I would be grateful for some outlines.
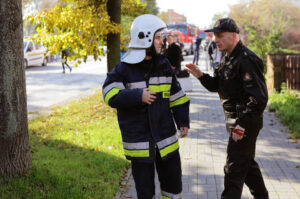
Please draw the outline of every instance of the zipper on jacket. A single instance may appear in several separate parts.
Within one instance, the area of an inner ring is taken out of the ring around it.
[[[156,143],[155,142],[153,138],[152,131],[153,133],[151,122],[150,106],[152,105],[147,105],[147,109],[148,119],[150,131],[149,149],[149,157],[151,160],[155,160],[156,155],[155,148]],[[146,87],[149,88],[149,82],[153,66],[153,60],[151,60],[150,66],[149,68],[143,63],[146,70],[146,72],[144,76],[146,83]]]

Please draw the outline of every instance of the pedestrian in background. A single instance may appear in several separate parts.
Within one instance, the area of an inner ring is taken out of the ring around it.
[[[225,56],[225,52],[224,54],[222,51],[221,52],[217,46],[216,53],[216,57],[214,61],[212,66],[213,68],[213,70],[215,70],[217,66],[218,66],[221,61],[222,57]]]
[[[198,36],[197,34],[196,40],[195,40],[193,48],[194,52],[193,64],[199,65],[198,64],[198,62],[200,54],[200,48],[202,39],[199,34]]]
[[[208,37],[210,38],[210,41],[208,45],[208,53],[210,61],[210,65],[213,70],[215,69],[215,61],[217,54],[217,46],[216,44],[212,38],[212,36]]]
[[[167,37],[168,47],[165,54],[166,58],[170,61],[172,67],[176,72],[176,74],[180,74],[179,73],[181,69],[181,61],[183,60],[182,53],[180,46],[175,42],[176,40],[176,38],[172,35],[168,35]]]
[[[174,120],[182,138],[188,134],[189,122],[189,100],[181,88],[168,60],[164,56],[159,54],[161,50],[163,43],[161,36],[161,30],[166,28],[166,24],[156,16],[148,14],[137,17],[133,22],[131,28],[131,39],[128,50],[123,59],[111,72],[109,72],[103,86],[103,94],[105,102],[112,107],[117,109],[118,121],[122,136],[124,151],[127,159],[131,160],[132,172],[136,188],[138,199],[153,199],[155,195],[155,167],[157,172],[160,183],[162,198],[168,198],[177,199],[181,198],[182,186],[182,175],[177,132]]]
[[[65,73],[65,65],[69,68],[70,72],[72,72],[72,68],[68,65],[67,60],[68,57],[70,56],[69,49],[65,49],[62,51],[62,55],[61,59],[63,71],[62,73]]]
[[[215,41],[220,50],[225,50],[226,54],[215,71],[213,77],[200,71],[198,67],[192,64],[186,65],[188,71],[198,78],[204,87],[213,92],[218,92],[223,108],[225,115],[227,132],[230,134],[227,149],[227,157],[224,169],[225,174],[224,183],[224,188],[221,199],[241,199],[244,182],[249,188],[251,193],[255,199],[268,199],[268,193],[259,166],[255,160],[255,150],[257,137],[261,128],[263,127],[263,113],[268,100],[268,95],[263,72],[263,62],[258,56],[243,45],[239,38],[239,30],[234,20],[228,18],[218,19],[213,29],[207,30],[205,32],[214,32]]]

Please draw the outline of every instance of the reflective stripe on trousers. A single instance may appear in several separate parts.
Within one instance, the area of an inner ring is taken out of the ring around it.
[[[165,191],[161,191],[162,197],[162,199],[182,199],[181,193],[177,194],[175,194],[169,193]]]

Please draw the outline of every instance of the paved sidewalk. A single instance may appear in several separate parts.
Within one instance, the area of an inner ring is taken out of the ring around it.
[[[219,98],[217,94],[208,92],[199,82],[196,78],[192,78],[193,84],[193,91],[187,94],[191,101],[190,111],[191,127],[188,138],[180,139],[180,150],[182,162],[183,182],[183,199],[219,199],[223,189],[223,168],[226,158],[226,149],[228,138],[225,127],[224,116],[220,103]],[[270,195],[270,199],[300,199],[300,143],[290,140],[286,128],[282,126],[277,118],[272,113],[264,112],[264,127],[260,132],[257,143],[256,152],[256,159],[260,166]],[[120,190],[114,199],[125,199],[127,198],[136,199],[134,183],[130,169],[125,179],[122,183]],[[252,199],[251,195],[247,186],[244,186],[242,199]],[[156,182],[156,199],[160,198],[159,182]],[[201,69],[205,70],[206,67],[202,56]]]

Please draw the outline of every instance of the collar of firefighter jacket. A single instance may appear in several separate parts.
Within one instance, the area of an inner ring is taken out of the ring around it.
[[[241,50],[243,46],[242,41],[241,43],[241,39],[237,44],[233,50],[229,55],[227,59],[231,60],[237,57]]]

